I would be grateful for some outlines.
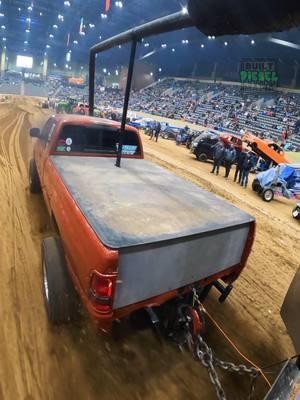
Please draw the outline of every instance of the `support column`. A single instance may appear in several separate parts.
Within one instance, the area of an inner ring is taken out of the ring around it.
[[[1,70],[1,77],[3,77],[5,72],[6,66],[6,47],[5,45],[2,51],[1,58],[0,72]]]
[[[299,65],[297,61],[295,59],[294,64],[294,73],[293,78],[291,83],[291,87],[294,88],[296,88],[297,84],[298,70],[299,72]]]
[[[45,81],[47,77],[48,65],[48,56],[45,52],[43,64],[43,78]]]

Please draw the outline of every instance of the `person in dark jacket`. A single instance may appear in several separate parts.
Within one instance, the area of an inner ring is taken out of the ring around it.
[[[248,183],[248,179],[250,171],[252,167],[252,161],[251,156],[248,152],[244,161],[242,169],[241,186],[245,188],[247,187]]]
[[[161,126],[160,122],[157,122],[155,129],[155,139],[157,143],[158,141],[158,140],[161,130]]]
[[[225,166],[225,178],[228,178],[232,167],[232,164],[235,162],[236,158],[236,151],[233,145],[230,145],[230,147],[226,149],[225,150],[224,154]]]
[[[216,175],[218,175],[220,166],[221,165],[224,158],[224,151],[225,153],[224,145],[222,141],[220,141],[214,146],[213,161],[214,161],[213,168],[211,172],[211,173],[215,173],[216,170]]]
[[[234,182],[238,181],[239,185],[241,183],[242,171],[243,165],[246,158],[247,153],[243,150],[239,153],[237,160],[237,163],[234,178]]]

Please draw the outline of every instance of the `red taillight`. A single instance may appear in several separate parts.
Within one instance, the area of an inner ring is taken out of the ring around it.
[[[107,313],[111,311],[112,307],[112,301],[113,291],[115,279],[115,275],[103,275],[97,272],[93,272],[91,276],[90,287],[90,297],[96,310],[103,313]]]

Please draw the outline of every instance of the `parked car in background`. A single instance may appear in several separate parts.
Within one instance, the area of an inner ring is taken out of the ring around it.
[[[300,220],[300,203],[297,203],[296,207],[293,210],[292,215],[294,219],[299,220]]]
[[[289,162],[285,157],[283,148],[277,144],[274,140],[265,140],[257,137],[249,133],[247,133],[242,137],[242,141],[246,143],[258,156],[263,158],[267,162],[269,167],[270,167],[272,163],[274,167],[279,164],[288,164]]]
[[[210,134],[203,135],[199,135],[192,144],[191,151],[196,157],[199,161],[203,161],[204,162],[208,160],[213,160],[214,146],[221,140],[219,136],[215,134],[209,133]]]

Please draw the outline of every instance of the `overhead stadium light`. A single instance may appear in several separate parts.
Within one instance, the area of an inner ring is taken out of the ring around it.
[[[183,8],[182,6],[182,14],[186,15],[187,13],[188,15],[188,9],[185,5]]]

